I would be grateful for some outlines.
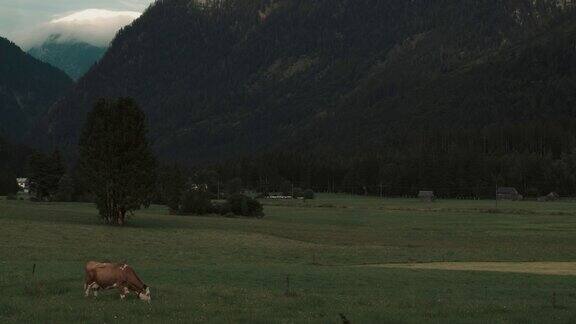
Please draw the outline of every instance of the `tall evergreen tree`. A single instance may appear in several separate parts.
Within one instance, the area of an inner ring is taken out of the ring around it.
[[[75,185],[74,180],[70,174],[66,174],[62,176],[58,184],[58,189],[57,193],[55,197],[57,201],[65,202],[69,202],[74,200],[75,189]]]
[[[46,164],[46,157],[43,153],[39,152],[34,152],[29,158],[27,164],[27,170],[30,192],[31,196],[39,200],[43,200],[48,194],[46,188],[44,177],[47,169]]]
[[[160,193],[159,192],[160,200],[169,208],[171,213],[176,214],[179,210],[182,196],[187,186],[187,179],[183,170],[179,166],[175,165],[170,167],[163,167],[159,173],[160,177],[158,182]]]
[[[19,191],[19,187],[16,178],[13,174],[9,172],[4,170],[0,170],[0,196],[17,194],[16,193]]]
[[[147,142],[146,135],[145,115],[138,107],[132,98],[121,98],[119,99],[99,99],[93,110],[88,116],[81,135],[80,144],[80,165],[82,174],[91,190],[96,197],[96,203],[101,217],[109,224],[122,225],[126,224],[126,215],[144,206],[148,206],[154,195],[154,186],[156,178],[156,162]]]
[[[51,198],[55,196],[59,190],[59,186],[60,182],[66,171],[64,160],[60,151],[56,149],[51,155],[47,157],[46,165],[47,169],[47,173],[45,175],[45,179],[47,186],[48,193]]]
[[[57,192],[60,180],[65,172],[65,167],[61,153],[59,151],[55,151],[49,155],[39,152],[34,152],[30,157],[28,161],[28,170],[29,184],[32,195],[38,200],[42,201],[52,199]]]

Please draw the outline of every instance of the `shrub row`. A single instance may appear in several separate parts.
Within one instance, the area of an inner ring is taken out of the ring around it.
[[[229,216],[240,216],[258,218],[262,218],[264,215],[261,203],[250,197],[240,194],[230,195],[224,203],[213,203],[208,192],[200,190],[191,190],[185,192],[182,197],[178,212],[177,213],[181,215],[198,215],[217,214]]]

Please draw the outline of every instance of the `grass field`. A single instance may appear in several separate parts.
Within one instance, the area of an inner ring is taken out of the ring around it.
[[[68,323],[110,322],[339,323],[339,313],[345,314],[352,323],[417,323],[425,321],[441,323],[511,323],[576,322],[576,277],[567,272],[553,272],[555,262],[576,262],[576,202],[537,203],[533,202],[502,202],[496,211],[492,201],[440,201],[430,204],[411,200],[325,195],[313,201],[265,201],[266,216],[263,220],[170,216],[160,205],[138,212],[126,229],[100,225],[94,205],[74,203],[40,203],[0,200],[0,322]],[[103,294],[96,299],[83,297],[83,264],[88,260],[128,261],[152,289],[153,299],[149,305],[132,298],[122,303],[114,290]],[[543,274],[517,273],[518,268],[542,267],[544,263],[550,271]],[[504,262],[497,273],[483,267],[487,262]],[[287,276],[290,283],[290,293],[286,293]]]

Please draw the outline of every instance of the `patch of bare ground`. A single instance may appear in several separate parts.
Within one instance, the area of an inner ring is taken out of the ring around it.
[[[505,272],[551,275],[562,275],[571,276],[576,275],[576,262],[432,262],[430,263],[408,263],[386,264],[376,264],[366,265],[366,267],[401,268],[427,270],[441,270],[464,271],[482,271]]]

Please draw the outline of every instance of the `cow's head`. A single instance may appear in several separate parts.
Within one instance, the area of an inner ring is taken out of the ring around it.
[[[150,288],[146,286],[144,290],[138,294],[139,299],[148,302],[152,301],[151,300]]]

